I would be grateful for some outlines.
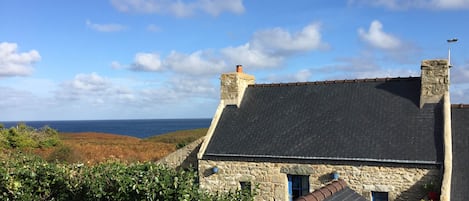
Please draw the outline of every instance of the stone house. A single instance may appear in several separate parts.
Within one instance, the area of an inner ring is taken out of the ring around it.
[[[336,190],[328,195],[330,200],[339,200],[334,192],[348,193],[361,196],[356,200],[421,200],[427,196],[422,187],[433,182],[437,184],[436,191],[441,192],[441,200],[468,200],[469,196],[463,191],[469,187],[468,161],[469,155],[469,110],[467,105],[451,105],[449,98],[449,68],[447,60],[426,60],[421,62],[421,77],[364,79],[270,84],[256,84],[253,76],[243,73],[242,66],[237,66],[237,72],[221,74],[221,100],[206,136],[197,153],[200,187],[210,191],[223,191],[250,187],[255,184],[259,186],[257,200],[291,200],[303,196],[312,198],[313,194],[334,185],[333,176],[347,186],[348,191]]]

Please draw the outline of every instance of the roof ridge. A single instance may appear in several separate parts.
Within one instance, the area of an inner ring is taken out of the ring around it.
[[[469,109],[469,104],[451,104],[451,108],[464,109]]]
[[[327,84],[348,83],[355,83],[376,82],[398,81],[412,80],[419,79],[421,78],[419,77],[414,77],[410,76],[408,77],[400,77],[388,78],[390,77],[382,78],[370,78],[358,79],[354,79],[346,80],[348,79],[340,80],[328,80],[322,81],[304,82],[300,82],[280,83],[260,84],[252,84],[248,86],[251,87],[272,87],[291,86],[295,86],[314,85]]]
[[[343,180],[342,179],[338,179],[338,180],[333,181],[327,185],[320,188],[304,196],[299,197],[296,201],[322,201],[340,191],[347,187],[347,183]]]

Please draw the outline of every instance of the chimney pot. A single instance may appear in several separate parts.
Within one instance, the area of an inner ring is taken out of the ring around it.
[[[243,66],[241,65],[236,65],[236,72],[238,73],[242,73],[243,71]]]

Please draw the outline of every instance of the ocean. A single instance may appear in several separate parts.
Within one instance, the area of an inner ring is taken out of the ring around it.
[[[116,134],[131,136],[141,138],[145,138],[170,132],[181,130],[200,128],[208,128],[210,125],[211,119],[143,119],[139,120],[88,120],[66,121],[23,121],[27,125],[36,128],[40,128],[46,125],[60,132],[98,132]],[[9,122],[0,122],[4,127],[9,128],[15,126],[18,122],[7,121]]]

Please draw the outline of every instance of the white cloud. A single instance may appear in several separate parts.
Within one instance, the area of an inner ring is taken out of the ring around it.
[[[194,13],[202,11],[211,15],[216,16],[223,12],[229,12],[239,14],[244,12],[244,8],[242,0],[198,0],[186,1],[180,0],[176,1],[164,0],[111,0],[111,4],[118,10],[122,12],[149,13],[168,14],[173,15],[179,17],[185,17],[194,15]]]
[[[73,100],[86,99],[91,98],[94,100],[100,99],[100,97],[105,95],[107,91],[111,88],[112,84],[105,78],[100,76],[96,73],[89,74],[77,74],[73,80],[66,81],[61,84],[60,89],[56,93],[56,97],[60,99]]]
[[[227,60],[234,64],[240,64],[254,68],[273,67],[280,65],[284,58],[283,56],[276,56],[270,55],[262,50],[255,49],[251,47],[252,46],[248,43],[237,47],[228,47],[221,50],[221,52]]]
[[[334,63],[330,64],[317,68],[313,68],[309,69],[316,75],[321,76],[318,80],[354,79],[373,78],[399,77],[420,76],[420,72],[411,67],[416,64],[412,64],[410,67],[406,66],[395,67],[391,64],[394,62],[387,62],[381,58],[373,52],[368,51],[364,51],[355,57],[337,58]]]
[[[300,31],[295,34],[281,28],[277,28],[260,31],[255,33],[250,41],[243,45],[236,47],[228,47],[221,50],[221,52],[231,63],[251,66],[255,68],[270,67],[275,67],[281,64],[286,57],[296,53],[305,52],[325,48],[329,46],[321,41],[320,27],[318,23],[313,23],[306,26]]]
[[[269,75],[264,78],[258,78],[256,82],[263,83],[261,82],[268,83],[279,83],[300,82],[304,82],[311,81],[311,79],[313,75],[313,71],[310,69],[302,69],[298,71],[293,73],[282,73],[276,72]]]
[[[299,32],[293,34],[281,28],[277,28],[266,30],[260,31],[255,33],[251,41],[251,45],[253,49],[261,50],[265,52],[278,52],[282,53],[284,52],[288,53],[293,52],[302,52],[320,48],[325,46],[321,41],[320,26],[317,22],[306,26]]]
[[[394,10],[403,10],[415,8],[419,9],[438,10],[462,10],[469,9],[469,0],[348,0],[349,4],[356,5],[369,5],[377,7],[383,7]]]
[[[221,12],[226,11],[239,14],[244,12],[244,8],[242,0],[199,0],[201,9],[214,16],[218,16]]]
[[[195,103],[197,99],[202,99],[206,100],[211,99],[216,100],[217,92],[216,88],[213,84],[209,79],[200,79],[200,77],[186,76],[174,76],[165,81],[162,86],[150,88],[146,88],[136,91],[135,92],[139,98],[138,103],[142,106],[146,106],[154,104],[156,102],[166,104],[175,104],[180,103],[187,102],[191,104]]]
[[[451,102],[454,104],[459,104],[463,103],[464,104],[468,104],[469,102],[469,96],[466,94],[469,94],[469,83],[465,82],[466,83],[457,83],[453,84],[450,86]]]
[[[125,66],[120,63],[116,61],[112,61],[111,64],[110,63],[112,69],[121,69],[125,67]]]
[[[211,75],[221,73],[223,69],[227,66],[225,62],[212,56],[209,51],[197,51],[188,55],[189,54],[184,54],[173,51],[168,56],[164,61],[164,65],[168,68],[174,71],[187,74],[196,75],[200,75],[204,74],[207,75]]]
[[[133,64],[131,64],[131,69],[137,71],[148,71],[152,72],[171,71],[188,75],[215,75],[224,71],[230,66],[240,64],[253,69],[258,68],[277,67],[281,65],[285,58],[295,54],[320,49],[328,46],[321,41],[320,27],[316,22],[305,26],[300,32],[292,33],[280,28],[265,30],[255,33],[250,41],[241,46],[223,48],[219,50],[200,50],[189,53],[184,53],[173,51],[166,57],[160,58],[160,54],[150,53],[137,53],[134,60]],[[114,62],[111,66],[118,67],[122,67],[118,62]]]
[[[19,107],[17,106],[25,105],[29,105],[27,104],[32,102],[26,100],[32,100],[36,99],[34,95],[30,92],[28,91],[15,89],[10,87],[4,87],[0,86],[0,90],[3,94],[7,94],[9,95],[3,96],[0,100],[0,108]]]
[[[44,98],[37,96],[29,90],[18,89],[15,87],[6,87],[0,86],[0,91],[4,94],[8,94],[7,96],[3,96],[0,99],[0,107],[2,110],[0,120],[6,120],[25,121],[33,119],[43,119],[50,118],[48,115],[50,114],[51,108],[55,108],[50,99]]]
[[[148,24],[150,25],[147,25],[146,29],[151,32],[159,32],[160,30],[161,29],[157,26],[153,24]]]
[[[130,65],[130,69],[134,71],[159,72],[168,71],[192,75],[213,75],[221,73],[227,66],[223,60],[213,55],[212,51],[206,50],[201,50],[188,54],[172,51],[169,55],[162,59],[161,59],[159,54],[155,53],[137,53],[135,56],[134,62]],[[117,62],[113,62],[111,65],[117,69],[124,66]]]
[[[127,29],[127,27],[123,25],[111,23],[112,24],[99,24],[93,23],[89,20],[87,20],[86,23],[87,27],[88,27],[94,30],[101,32],[115,32],[122,31],[126,29]]]
[[[451,71],[451,82],[454,83],[469,83],[469,64],[468,64],[461,66],[453,67]]]
[[[94,73],[88,74],[79,74],[75,76],[74,80],[68,83],[69,87],[72,89],[86,91],[101,91],[106,89],[109,84],[109,82],[104,78],[93,72]]]
[[[433,0],[431,1],[430,2],[430,6],[435,6],[440,9],[469,9],[469,0]]]
[[[420,73],[416,71],[407,69],[393,69],[387,68],[389,69],[378,69],[374,70],[357,72],[350,74],[347,75],[347,78],[356,78],[360,79],[369,78],[383,78],[404,77],[413,77],[420,76]]]
[[[131,69],[137,71],[150,71],[148,72],[162,71],[163,69],[162,63],[160,59],[160,55],[156,53],[137,53],[134,58],[134,62],[131,66]]]
[[[25,52],[21,53],[17,52],[18,47],[16,43],[1,42],[0,45],[0,77],[19,76],[23,76],[30,75],[33,71],[32,65],[36,62],[41,60],[41,56],[39,55],[38,51],[34,50],[30,50],[29,52]]]
[[[376,62],[377,58],[372,54],[369,52],[363,51],[356,57],[339,58],[335,60],[340,63],[338,64],[328,66],[323,69],[322,68],[323,72],[346,72],[348,73],[353,72],[377,71],[380,67]]]
[[[384,32],[383,30],[383,26],[380,21],[374,20],[371,24],[369,28],[368,32],[361,28],[357,31],[361,39],[366,42],[373,47],[381,49],[390,50],[397,49],[401,47],[401,42],[399,39],[392,35]]]
[[[301,69],[303,70],[298,71],[294,76],[295,79],[293,80],[300,82],[304,82],[309,81],[310,77],[311,79],[312,73],[310,70],[306,69]]]
[[[215,86],[207,79],[201,79],[188,76],[177,76],[179,77],[174,77],[169,80],[169,83],[172,89],[173,90],[186,97],[204,97],[213,98],[216,96],[217,92]]]

